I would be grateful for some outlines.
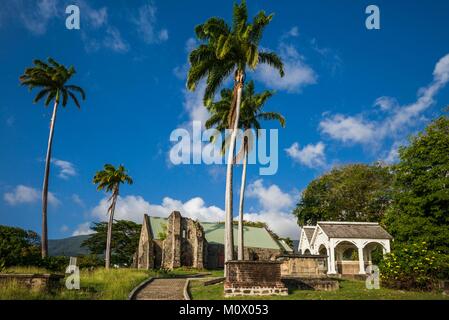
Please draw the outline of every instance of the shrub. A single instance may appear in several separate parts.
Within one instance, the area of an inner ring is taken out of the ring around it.
[[[78,265],[80,269],[92,269],[103,266],[104,264],[104,259],[101,258],[97,255],[92,254],[90,255],[79,256],[77,259],[77,265]]]
[[[437,280],[449,277],[449,256],[433,250],[429,250],[427,242],[420,242],[412,244],[401,244],[396,246],[392,252],[386,255],[379,265],[382,284],[384,286],[396,289],[405,289],[432,290],[435,286]]]
[[[36,263],[40,258],[39,238],[37,234],[30,230],[24,230],[20,228],[0,225],[0,257],[5,267],[16,265],[28,265]]]
[[[48,257],[41,259],[36,265],[42,268],[44,268],[50,271],[55,272],[60,272],[65,273],[65,271],[69,263],[69,258],[64,256],[48,256]]]

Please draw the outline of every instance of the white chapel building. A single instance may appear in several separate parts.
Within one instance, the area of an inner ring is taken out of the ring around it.
[[[364,222],[339,222],[323,221],[317,222],[316,226],[302,226],[298,252],[305,255],[327,255],[327,274],[332,275],[339,274],[343,275],[366,274],[368,266],[372,265],[372,254],[374,250],[381,250],[383,254],[390,252],[390,243],[392,236],[383,228],[378,223]]]

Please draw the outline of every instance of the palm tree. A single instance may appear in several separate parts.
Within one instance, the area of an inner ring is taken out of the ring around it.
[[[54,101],[47,150],[42,195],[42,225],[41,248],[42,258],[47,257],[48,253],[47,211],[49,178],[53,138],[57,111],[61,98],[63,108],[67,105],[69,98],[73,101],[78,108],[80,108],[79,102],[75,94],[75,92],[80,94],[83,100],[85,100],[85,93],[79,86],[66,84],[76,72],[73,66],[67,68],[51,58],[48,58],[48,63],[38,60],[33,61],[34,66],[25,69],[24,73],[19,79],[22,85],[27,86],[30,91],[35,88],[41,88],[35,97],[33,102],[36,103],[46,96],[45,106],[49,105],[51,101]]]
[[[284,74],[282,61],[275,53],[266,51],[259,51],[259,44],[265,28],[272,19],[273,15],[267,15],[261,10],[254,18],[252,23],[248,23],[248,15],[246,1],[242,0],[241,4],[234,4],[233,13],[233,22],[231,28],[223,19],[214,17],[209,19],[203,24],[197,26],[195,30],[197,37],[202,43],[190,53],[189,60],[191,66],[188,73],[187,84],[188,89],[194,91],[200,79],[207,78],[203,104],[210,105],[217,90],[227,78],[234,72],[234,86],[230,108],[230,115],[229,128],[232,128],[227,163],[225,199],[225,262],[233,259],[233,232],[232,185],[233,163],[236,134],[238,126],[242,92],[247,68],[254,70],[259,63],[265,63],[277,69],[282,77]]]
[[[104,169],[96,173],[93,179],[93,183],[97,185],[97,190],[104,190],[107,192],[113,192],[109,200],[111,203],[108,209],[109,219],[108,226],[106,247],[105,256],[105,268],[110,269],[111,250],[112,228],[114,215],[116,204],[119,194],[120,183],[126,183],[131,185],[133,182],[132,178],[128,175],[125,168],[122,164],[117,168],[110,164],[105,164]]]
[[[246,182],[246,175],[248,155],[252,145],[252,135],[251,131],[246,131],[253,129],[261,129],[260,120],[277,120],[283,128],[285,125],[285,119],[281,114],[274,112],[264,112],[262,110],[267,100],[272,97],[273,91],[265,91],[256,95],[254,88],[254,82],[251,81],[245,85],[242,96],[241,109],[241,115],[238,127],[245,132],[243,139],[241,148],[236,157],[234,162],[238,162],[241,157],[243,166],[242,171],[242,177],[240,193],[238,232],[238,260],[243,260],[244,237],[243,236],[243,219],[244,197]],[[205,124],[206,128],[210,128],[214,127],[221,132],[229,126],[230,116],[231,111],[230,109],[232,98],[232,90],[228,89],[223,89],[220,94],[222,99],[217,102],[211,103],[208,109],[211,114],[211,116]],[[226,142],[223,141],[222,152],[226,146]]]

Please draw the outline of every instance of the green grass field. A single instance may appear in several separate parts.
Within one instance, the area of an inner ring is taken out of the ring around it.
[[[445,299],[449,300],[449,296],[440,293],[424,292],[415,292],[387,289],[383,288],[370,290],[366,289],[364,281],[348,280],[340,280],[340,289],[336,291],[330,291],[296,290],[290,291],[288,296],[245,297],[236,297],[231,299],[242,300],[330,300],[405,300],[435,300]],[[190,292],[193,300],[221,300],[225,299],[223,295],[223,283],[208,286],[204,286],[201,280],[195,280],[190,283]]]
[[[169,277],[179,275],[186,275],[195,273],[197,272],[187,269],[180,269],[169,272],[159,271],[151,271],[132,269],[111,269],[107,271],[101,267],[93,271],[81,270],[80,275],[80,290],[69,290],[64,287],[52,293],[40,292],[32,292],[20,286],[15,282],[10,282],[0,286],[0,300],[28,300],[32,299],[49,300],[83,299],[94,300],[122,300],[127,299],[130,292],[142,281],[152,276],[157,277]],[[29,267],[16,267],[2,271],[8,273],[49,273],[44,269]]]

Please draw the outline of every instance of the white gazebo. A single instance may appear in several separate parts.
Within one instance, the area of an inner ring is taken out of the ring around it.
[[[390,252],[390,241],[393,237],[377,223],[365,222],[341,222],[321,221],[315,226],[304,226],[302,229],[298,250],[300,254],[327,255],[327,266],[329,275],[337,274],[360,274],[365,275],[367,267],[372,264],[371,256],[374,249],[381,247],[383,254]]]

